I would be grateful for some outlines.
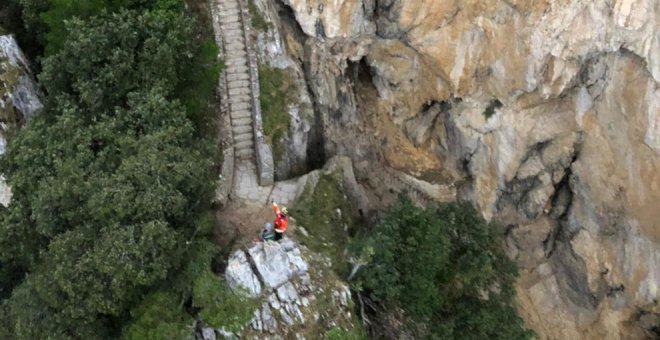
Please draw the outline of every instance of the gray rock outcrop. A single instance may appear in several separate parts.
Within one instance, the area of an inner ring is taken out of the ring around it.
[[[247,250],[236,250],[230,257],[225,276],[229,286],[240,291],[246,291],[253,297],[260,300],[260,305],[254,312],[254,316],[249,325],[237,335],[243,338],[265,339],[274,337],[316,339],[321,331],[337,325],[346,328],[353,328],[351,312],[353,305],[349,288],[332,272],[329,260],[312,253],[289,238],[285,238],[281,241],[257,243]]]
[[[8,139],[17,129],[31,119],[35,113],[43,107],[41,101],[42,95],[32,77],[28,62],[13,35],[0,35],[0,154],[4,154]],[[0,174],[0,204],[7,206],[11,199],[11,190],[6,184],[4,178]]]

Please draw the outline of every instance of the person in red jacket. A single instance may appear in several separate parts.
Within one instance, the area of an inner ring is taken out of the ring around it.
[[[275,213],[276,217],[274,221],[275,231],[275,241],[282,239],[283,235],[286,230],[287,224],[287,209],[288,208],[284,207],[280,210],[276,202],[272,202],[272,206]]]

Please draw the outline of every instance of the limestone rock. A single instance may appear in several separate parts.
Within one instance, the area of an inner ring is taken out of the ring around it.
[[[256,309],[248,327],[238,334],[242,338],[251,338],[264,339],[281,336],[291,338],[297,336],[315,337],[318,330],[326,328],[331,324],[338,324],[349,328],[353,327],[350,311],[353,307],[349,288],[333,274],[326,260],[306,249],[287,237],[280,242],[255,243],[248,251],[238,250],[233,253],[225,274],[230,287],[235,288],[249,289],[250,280],[229,280],[229,277],[235,277],[235,273],[250,273],[259,279],[258,283],[261,293],[258,297],[261,302],[260,307]],[[314,315],[323,315],[323,318],[315,318]]]
[[[295,14],[297,20],[305,34],[319,38],[329,38],[348,37],[375,32],[375,26],[369,19],[370,13],[365,12],[364,0],[344,0],[336,1],[314,0],[285,0],[284,2],[291,7]]]
[[[14,131],[27,122],[43,106],[41,102],[42,95],[32,78],[28,62],[14,37],[10,35],[0,35],[0,154],[4,154],[8,139]],[[0,205],[7,206],[11,199],[11,190],[6,183],[4,177],[0,174]]]
[[[225,272],[225,277],[229,286],[232,287],[240,287],[246,291],[250,297],[258,297],[262,291],[261,285],[257,277],[251,268],[245,253],[241,251],[236,251],[229,257],[227,268]]]
[[[214,329],[212,328],[206,327],[201,329],[202,337],[203,340],[216,340],[216,334]]]

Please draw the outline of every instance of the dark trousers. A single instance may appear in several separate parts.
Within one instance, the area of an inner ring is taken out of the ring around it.
[[[281,240],[283,236],[283,233],[281,232],[277,232],[277,231],[273,234],[275,234],[274,240],[277,241]]]

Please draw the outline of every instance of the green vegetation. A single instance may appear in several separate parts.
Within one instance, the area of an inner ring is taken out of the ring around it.
[[[479,217],[469,205],[450,204],[437,209],[419,209],[406,199],[402,199],[398,204],[390,208],[387,215],[367,242],[375,251],[371,261],[359,274],[359,283],[366,295],[388,310],[395,310],[397,306],[403,308],[406,316],[419,323],[422,327],[412,327],[418,338],[447,339],[527,339],[532,336],[523,326],[512,305],[513,285],[517,274],[515,266],[498,248],[492,226]]]
[[[343,329],[338,327],[333,327],[325,333],[325,339],[330,340],[362,340],[367,339],[366,335],[361,327],[357,327],[349,331]]]
[[[24,24],[43,29],[48,56],[43,59],[39,80],[49,96],[42,113],[12,139],[0,164],[15,194],[10,207],[0,210],[0,250],[0,336],[11,333],[15,339],[117,338],[123,334],[127,339],[170,338],[186,333],[194,316],[185,313],[194,293],[214,301],[222,301],[198,284],[210,275],[211,259],[217,252],[208,242],[214,221],[209,212],[213,194],[215,131],[207,107],[220,66],[215,61],[215,46],[200,37],[198,26],[179,0],[52,0],[22,0]],[[203,314],[216,307],[204,305]]]
[[[486,119],[488,119],[495,114],[495,110],[500,108],[504,105],[497,99],[493,99],[495,100],[491,100],[487,108],[484,110],[483,115],[484,115]]]
[[[231,291],[229,288],[220,282],[218,277],[210,271],[206,271],[195,281],[193,291],[193,303],[196,307],[201,309],[200,316],[206,323],[215,328],[224,328],[229,331],[235,332],[250,321],[257,306],[257,301],[249,298],[245,295]]]
[[[270,27],[270,23],[267,22],[261,14],[254,2],[254,0],[248,0],[248,10],[250,14],[252,27],[259,31],[267,31]]]
[[[299,232],[297,234],[302,243],[314,251],[323,254],[332,260],[333,269],[342,276],[347,276],[349,268],[344,253],[349,240],[349,229],[353,228],[355,224],[354,218],[355,212],[343,193],[342,189],[334,175],[321,175],[317,185],[313,190],[307,188],[296,205],[290,209],[291,215],[296,219],[297,225],[302,226],[308,231],[309,237]],[[341,217],[337,213],[338,208],[341,212]]]
[[[273,150],[274,159],[276,163],[282,159],[285,150],[282,144],[282,138],[288,134],[290,123],[290,117],[288,113],[288,105],[294,98],[296,91],[296,86],[293,79],[289,73],[285,70],[270,67],[266,65],[259,65],[260,102],[262,111],[264,135],[268,138]]]
[[[155,292],[148,296],[137,306],[131,312],[131,317],[135,320],[127,329],[124,333],[124,339],[129,340],[151,340],[174,339],[192,339],[192,318],[184,311],[176,294],[169,292]]]

